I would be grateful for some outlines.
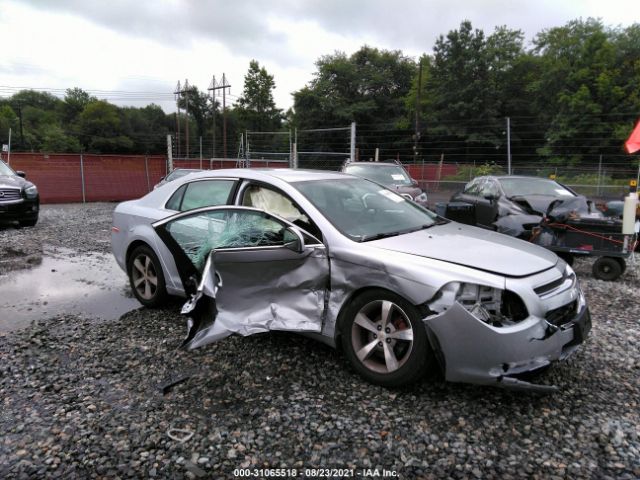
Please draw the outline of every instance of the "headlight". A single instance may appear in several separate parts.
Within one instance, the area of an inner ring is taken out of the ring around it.
[[[31,185],[31,186],[26,188],[25,191],[26,197],[30,199],[36,198],[38,194],[38,191],[36,186],[35,185]]]
[[[423,192],[416,196],[414,200],[417,202],[423,203],[427,203],[428,199],[427,194],[424,192]]]
[[[483,285],[469,283],[451,282],[443,287],[428,304],[429,308],[438,314],[445,311],[457,302],[476,318],[495,327],[503,327],[515,324],[525,319],[529,316],[527,309],[520,297],[513,292]]]

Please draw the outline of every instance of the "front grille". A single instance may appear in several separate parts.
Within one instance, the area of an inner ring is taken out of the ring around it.
[[[545,316],[546,320],[550,323],[557,326],[561,326],[566,324],[573,320],[576,314],[577,310],[577,301],[575,301],[562,307],[549,311]]]
[[[538,287],[534,289],[534,292],[539,295],[542,295],[555,289],[562,285],[565,279],[564,275],[558,279],[553,281],[549,283]]]
[[[13,189],[3,188],[1,189],[0,190],[0,202],[7,201],[12,201],[21,199],[21,196],[20,189]]]

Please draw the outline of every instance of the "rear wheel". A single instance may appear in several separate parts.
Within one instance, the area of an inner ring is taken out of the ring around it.
[[[595,278],[607,281],[615,281],[622,273],[622,267],[616,258],[610,257],[600,257],[593,263],[592,272]]]
[[[372,290],[360,295],[347,308],[342,329],[342,337],[345,354],[356,371],[370,382],[384,386],[393,387],[409,384],[421,378],[433,364],[434,359],[420,315],[416,308],[400,296],[384,290]]]
[[[148,307],[157,307],[162,305],[167,300],[167,295],[164,276],[159,260],[153,251],[147,245],[142,245],[135,248],[129,257],[127,268],[130,283],[133,293],[140,303]]]

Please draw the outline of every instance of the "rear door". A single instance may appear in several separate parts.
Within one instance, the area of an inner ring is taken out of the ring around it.
[[[154,224],[154,228],[173,256],[183,284],[191,297],[182,310],[190,316],[191,322],[186,344],[190,348],[195,348],[235,333],[245,335],[272,330],[284,330],[304,332],[321,332],[329,277],[329,269],[325,246],[314,237],[285,220],[258,209],[238,206],[223,206],[202,208],[178,214]]]

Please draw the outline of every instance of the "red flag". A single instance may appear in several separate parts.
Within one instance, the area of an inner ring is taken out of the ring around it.
[[[636,125],[630,136],[625,143],[625,146],[628,153],[633,153],[640,150],[640,120]]]

